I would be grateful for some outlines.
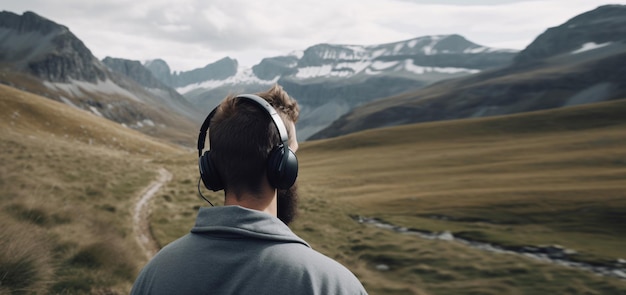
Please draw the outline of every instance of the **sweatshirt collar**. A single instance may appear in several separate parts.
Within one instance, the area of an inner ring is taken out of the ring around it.
[[[238,206],[221,206],[219,207],[201,207],[197,216],[196,223],[190,232],[200,234],[225,234],[231,236],[237,236],[276,241],[300,243],[310,248],[310,245],[291,231],[288,226],[277,218],[267,213]]]

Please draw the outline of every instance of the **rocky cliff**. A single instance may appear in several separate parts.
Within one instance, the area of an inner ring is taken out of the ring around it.
[[[534,40],[532,43],[515,57],[515,62],[521,64],[540,60],[551,57],[587,49],[593,49],[610,45],[623,44],[626,42],[626,6],[622,5],[606,5],[574,17],[562,25],[548,29]]]
[[[4,10],[0,15],[0,62],[12,63],[17,69],[26,71],[42,79],[53,82],[68,82],[72,80],[95,82],[106,78],[106,72],[102,64],[92,55],[90,50],[66,27],[49,20],[31,12],[26,12],[21,16]]]
[[[107,59],[114,71],[93,56],[90,50],[66,27],[31,12],[26,12],[22,15],[4,11],[0,13],[0,82],[27,91],[50,98],[141,131],[153,135],[190,145],[195,123],[200,117],[188,101],[174,90],[165,86],[140,64],[116,59]]]

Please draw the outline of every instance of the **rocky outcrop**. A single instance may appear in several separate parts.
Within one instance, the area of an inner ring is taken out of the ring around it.
[[[288,76],[297,73],[295,66],[298,62],[298,57],[294,56],[278,56],[280,57],[265,58],[258,64],[252,67],[253,73],[258,77],[263,80],[271,80],[277,77]]]
[[[573,52],[581,49],[583,45],[588,44],[602,45],[612,43],[626,43],[626,5],[605,5],[591,11],[579,15],[556,27],[550,28],[540,35],[514,59],[516,63],[527,63],[566,53]]]
[[[144,63],[144,67],[148,69],[156,79],[171,87],[172,87],[172,74],[169,66],[164,60],[160,59],[154,59],[156,60],[151,60]]]
[[[0,15],[0,34],[2,42],[0,42],[0,61],[13,63],[20,70],[25,71],[45,80],[53,82],[67,82],[73,80],[93,82],[106,77],[106,72],[100,62],[94,57],[89,49],[73,34],[65,27],[31,12],[25,12],[22,16],[4,10]]]
[[[205,67],[196,69],[189,71],[170,73],[165,73],[166,69],[169,70],[169,66],[162,60],[153,60],[145,63],[145,67],[153,73],[162,82],[171,87],[175,88],[184,87],[188,85],[195,84],[211,80],[223,80],[235,75],[237,73],[238,63],[237,61],[228,57],[222,59],[207,65]]]
[[[200,115],[190,103],[173,89],[166,86],[151,75],[139,62],[112,58],[105,59],[111,69],[92,55],[91,51],[74,35],[65,27],[31,12],[20,15],[3,11],[0,15],[0,63],[2,64],[0,82],[36,94],[44,96],[108,119],[149,134],[188,144],[185,133],[192,129]]]
[[[123,76],[126,79],[117,79],[117,83],[128,88],[132,87],[125,82],[130,79],[142,86],[151,93],[150,103],[160,106],[164,106],[194,120],[200,120],[202,115],[190,103],[186,98],[181,95],[174,89],[166,85],[162,82],[155,78],[151,71],[146,68],[138,61],[118,58],[106,57],[102,62],[110,68],[114,72]]]
[[[136,61],[118,58],[107,57],[101,61],[108,67],[114,71],[120,73],[129,77],[141,85],[148,88],[153,88],[166,89],[169,87],[154,77],[152,73],[138,61]]]

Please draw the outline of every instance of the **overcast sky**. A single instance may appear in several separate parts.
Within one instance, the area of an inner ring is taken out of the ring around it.
[[[593,0],[499,0],[308,0],[111,0],[97,1],[75,0],[3,0],[0,9],[20,14],[29,10],[68,27],[100,59],[109,56],[143,61],[158,58],[164,59],[173,70],[183,71],[201,67],[227,56],[238,60],[240,65],[251,66],[260,62],[262,58],[283,55],[321,43],[364,45],[380,44],[410,39],[426,35],[459,34],[478,44],[498,48],[522,49],[549,27],[558,26],[574,16],[605,4],[626,4],[626,0],[607,1]]]

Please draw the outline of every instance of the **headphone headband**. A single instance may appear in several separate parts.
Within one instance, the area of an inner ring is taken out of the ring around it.
[[[274,108],[264,99],[256,95],[250,94],[244,94],[236,96],[237,99],[242,99],[253,102],[260,106],[269,114],[275,125],[280,136],[281,141],[285,146],[289,146],[288,139],[288,133],[284,123],[280,116]],[[197,144],[198,154],[199,157],[202,156],[202,151],[204,148],[206,136],[211,120],[216,113],[219,105],[211,111],[211,112],[206,118],[201,126]]]

